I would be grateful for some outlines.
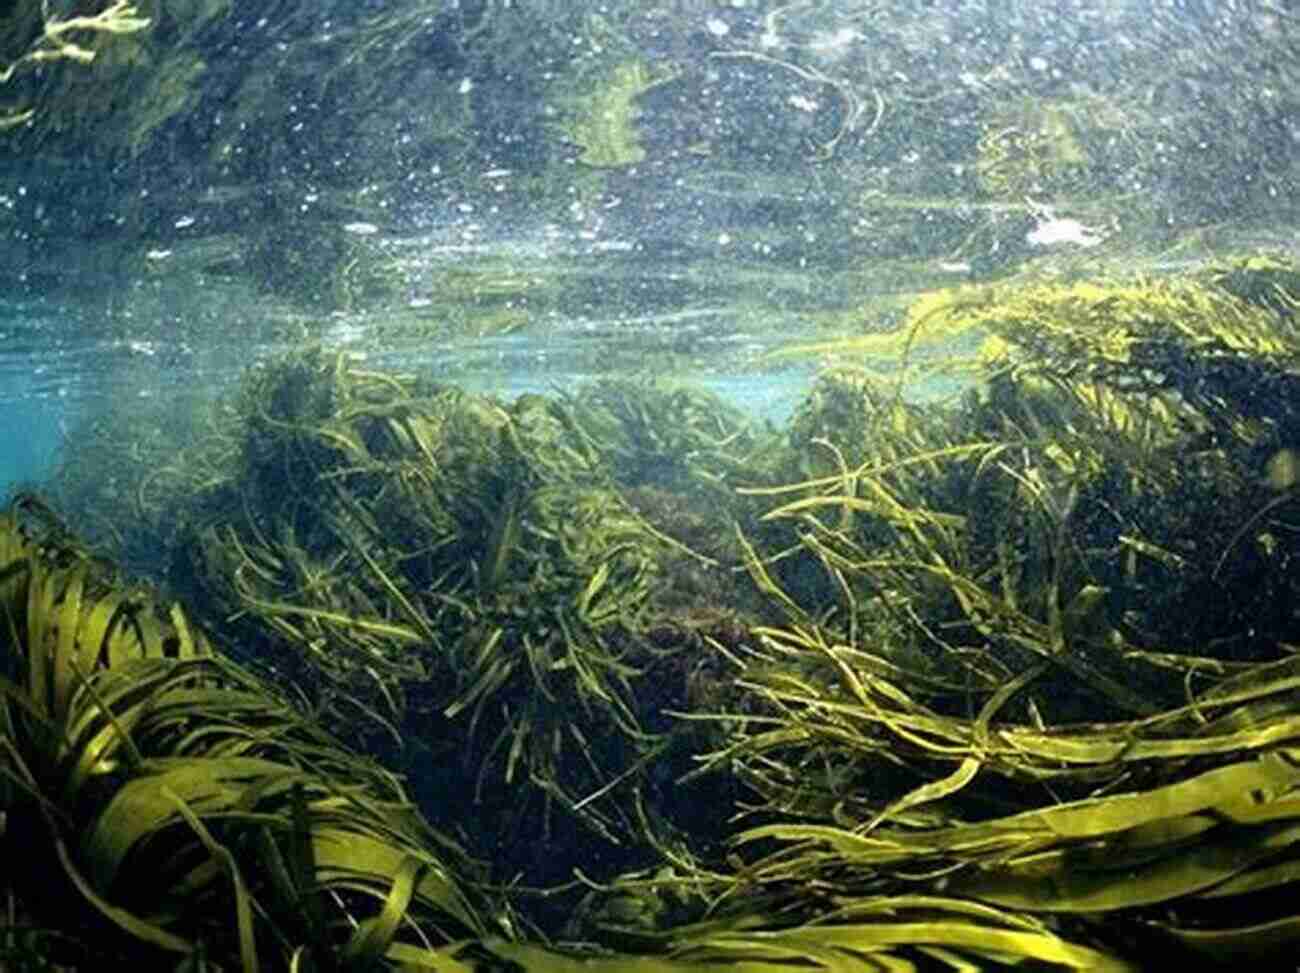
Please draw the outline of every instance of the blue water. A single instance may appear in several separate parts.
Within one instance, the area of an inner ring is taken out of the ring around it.
[[[79,407],[77,391],[82,379],[70,365],[63,342],[53,337],[60,330],[59,321],[46,310],[32,305],[0,305],[0,496],[7,496],[16,488],[39,485],[53,469],[64,434]]]
[[[40,485],[52,471],[60,447],[61,429],[66,428],[68,411],[66,402],[58,399],[28,399],[24,401],[6,401],[0,405],[0,495],[8,496],[17,488]],[[7,374],[3,377],[7,388],[12,376]]]
[[[214,327],[207,340],[169,337],[152,322],[141,322],[138,338],[124,336],[121,323],[97,308],[0,304],[0,498],[20,489],[40,488],[55,471],[68,437],[84,419],[110,413],[136,415],[141,423],[156,422],[158,414],[193,396],[219,395],[235,390],[247,365],[284,353],[302,344],[279,337],[234,336]],[[587,318],[537,335],[514,334],[452,342],[377,339],[375,323],[360,317],[335,320],[308,339],[365,361],[369,367],[407,374],[419,374],[509,401],[524,393],[556,394],[610,374],[615,362],[629,357],[622,345],[633,330],[611,320],[600,325]],[[689,373],[676,375],[737,405],[758,422],[784,423],[805,394],[816,367],[807,361],[766,369],[736,369],[737,351],[755,361],[769,348],[764,342],[738,349],[746,339],[720,331],[694,351]],[[654,336],[656,321],[637,322],[644,335]],[[197,294],[198,300],[211,305],[215,294]]]

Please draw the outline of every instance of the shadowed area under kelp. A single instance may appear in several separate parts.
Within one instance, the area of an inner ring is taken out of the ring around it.
[[[710,394],[663,380],[611,381],[505,402],[312,349],[249,369],[240,393],[141,436],[127,411],[78,431],[51,502],[93,547],[85,549],[37,499],[20,498],[0,531],[0,598],[7,615],[3,738],[8,824],[69,879],[61,897],[14,883],[26,923],[88,951],[95,942],[63,900],[105,918],[114,953],[134,959],[192,951],[221,968],[285,967],[302,955],[321,968],[570,970],[803,969],[1142,969],[1161,961],[1275,960],[1293,951],[1300,920],[1285,891],[1300,878],[1297,532],[1300,436],[1300,271],[1282,259],[1252,256],[1171,278],[1043,279],[922,294],[893,332],[814,349],[835,358],[784,430],[756,423]],[[906,390],[942,371],[970,387],[947,402],[914,402]],[[368,836],[365,863],[329,858],[321,828]],[[120,887],[114,863],[164,864],[179,847],[185,864]],[[145,569],[182,609],[125,580],[110,561]],[[150,827],[126,814],[135,794],[149,794]],[[954,342],[972,351],[960,359],[925,354]]]

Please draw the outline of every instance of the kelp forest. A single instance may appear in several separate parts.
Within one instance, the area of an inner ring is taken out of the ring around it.
[[[1300,939],[1300,273],[1295,257],[1300,21],[1284,3],[895,3],[507,0],[19,2],[0,14],[0,406],[49,362],[113,377],[127,394],[62,412],[57,470],[0,506],[0,973],[124,970],[176,973],[879,973],[1293,969]],[[767,419],[694,379],[742,373],[753,389],[790,361],[804,365],[791,415]],[[459,380],[457,356],[506,354],[501,337],[540,347],[526,392]],[[1287,233],[1229,234],[1247,216]]]
[[[19,494],[0,521],[0,594],[4,623],[0,804],[7,909],[0,949],[2,969],[573,971],[1141,970],[1176,961],[1197,969],[1290,956],[1300,935],[1300,749],[1297,559],[1300,554],[1300,270],[1283,258],[1250,257],[1175,275],[965,285],[920,295],[894,329],[844,342],[785,427],[754,422],[710,394],[665,379],[609,380],[504,401],[309,347],[249,368],[240,389],[147,436],[107,414],[87,423],[50,497]],[[963,378],[964,392],[919,403],[908,389],[938,369]],[[970,348],[962,358],[926,356],[940,341]]]

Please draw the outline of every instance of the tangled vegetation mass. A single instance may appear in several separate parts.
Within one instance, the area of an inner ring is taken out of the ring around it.
[[[16,498],[3,523],[5,847],[25,849],[11,886],[32,934],[8,955],[197,955],[224,968],[334,967],[567,969],[577,942],[587,963],[616,969],[995,968],[1025,960],[1060,969],[1143,969],[1152,956],[1277,958],[1293,941],[1297,865],[1296,616],[1297,268],[1257,256],[1178,276],[988,286],[922,295],[894,333],[847,344],[784,430],[756,425],[714,397],[663,381],[593,383],[567,394],[501,401],[308,350],[250,369],[240,394],[217,404],[169,448],[132,449],[130,425],[91,424],[56,493],[97,547],[88,548],[36,497]],[[961,368],[972,386],[951,401],[917,404],[906,391],[929,370]],[[166,598],[114,569],[107,556],[158,564]],[[977,338],[963,362],[922,354],[954,336]],[[53,898],[23,878],[53,870],[63,886]]]

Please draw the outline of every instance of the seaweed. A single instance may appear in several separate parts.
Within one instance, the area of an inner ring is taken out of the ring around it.
[[[392,775],[346,750],[267,684],[214,653],[210,639],[181,609],[88,556],[36,499],[20,496],[0,518],[0,610],[4,615],[5,678],[0,684],[7,878],[31,921],[118,963],[157,963],[201,952],[214,962],[257,970],[260,956],[311,958],[324,969],[378,956],[398,937],[401,918],[421,915],[448,940],[489,928],[458,869],[473,874],[472,862],[448,839],[407,814],[407,801]]]
[[[14,646],[49,645],[48,654],[8,653],[27,700],[7,718],[6,753],[69,741],[113,749],[76,773],[139,793],[150,813],[94,831],[102,887],[130,861],[183,846],[188,877],[224,910],[201,920],[204,946],[234,954],[325,938],[336,961],[425,967],[646,968],[963,968],[1033,961],[1068,969],[1140,969],[1157,957],[1274,959],[1293,942],[1296,820],[1296,492],[1291,440],[1297,396],[1290,265],[1271,258],[1231,262],[1185,278],[1036,282],[922,296],[895,334],[845,348],[784,431],[755,428],[706,394],[667,381],[613,382],[506,403],[309,350],[255,368],[207,442],[190,442],[138,492],[144,520],[181,518],[166,540],[173,587],[194,597],[212,636],[137,592],[111,593],[70,532],[33,500],[25,508],[38,526],[0,532],[0,598],[9,606]],[[302,840],[350,789],[319,791],[322,765],[391,797],[363,805],[367,814],[395,813],[451,862],[411,922],[419,864],[364,841],[368,888],[385,905],[344,935],[336,899],[312,894],[310,876],[351,877],[330,841]],[[240,712],[223,715],[220,693],[180,717],[169,699],[198,699],[189,679],[233,679],[212,648],[260,660],[275,717],[240,688]],[[959,337],[978,349],[960,363],[972,386],[943,401],[910,395],[931,367],[917,353]],[[146,748],[173,739],[295,769],[263,781],[257,764],[150,766]],[[411,780],[408,800],[387,771],[351,764],[313,735],[322,720]],[[280,817],[278,850],[231,841],[250,805]],[[480,874],[459,845],[491,849],[496,886],[451,876]],[[84,731],[56,734],[43,722],[76,704],[88,707]],[[264,913],[277,916],[274,936],[246,935]],[[146,912],[156,941],[182,927]],[[20,768],[5,778],[26,794],[37,790]],[[288,741],[313,739],[311,768]]]

